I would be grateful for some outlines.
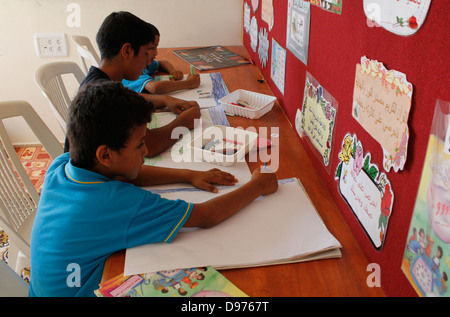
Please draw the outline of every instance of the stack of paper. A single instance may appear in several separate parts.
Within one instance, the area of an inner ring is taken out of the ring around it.
[[[128,275],[191,267],[211,266],[217,269],[268,265],[311,260],[321,258],[340,257],[340,243],[328,230],[296,178],[281,181],[277,192],[266,196],[262,196],[230,218],[215,227],[208,229],[196,229],[179,233],[171,243],[150,244],[126,250],[125,275]],[[196,203],[209,198],[202,192],[172,191],[161,195],[170,199],[179,198]],[[233,189],[222,188],[219,195]]]

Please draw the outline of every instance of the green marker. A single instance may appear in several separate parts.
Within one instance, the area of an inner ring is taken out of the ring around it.
[[[191,75],[194,75],[194,67],[195,66],[191,65],[190,66]]]

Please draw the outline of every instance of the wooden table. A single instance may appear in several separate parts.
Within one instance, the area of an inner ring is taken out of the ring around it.
[[[329,259],[299,263],[240,269],[224,270],[219,271],[234,284],[249,296],[257,297],[338,296],[386,296],[381,288],[367,286],[366,280],[371,272],[367,271],[368,261],[350,231],[308,156],[300,143],[297,133],[290,123],[280,105],[276,102],[272,110],[258,120],[253,120],[236,116],[227,117],[231,126],[246,128],[252,126],[256,128],[267,127],[270,135],[270,127],[279,127],[278,138],[272,138],[279,151],[280,163],[276,174],[279,179],[294,177],[299,178],[311,200],[329,230],[342,244],[342,258],[336,259]],[[256,66],[250,64],[241,66],[211,71],[220,73],[230,93],[238,88],[273,95],[271,90],[265,81],[257,81],[263,78],[259,70]],[[124,269],[125,250],[114,254],[110,257],[105,265],[103,281],[122,273]],[[189,65],[171,52],[176,48],[167,49],[159,49],[158,60],[168,60],[185,73],[189,73]],[[249,58],[247,51],[243,46],[229,46],[230,50],[243,56]],[[247,162],[251,171],[260,166],[261,162]]]

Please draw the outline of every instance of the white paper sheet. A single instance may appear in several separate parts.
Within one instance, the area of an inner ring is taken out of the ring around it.
[[[198,91],[205,92],[209,92],[213,93],[213,85],[212,80],[210,74],[206,73],[204,74],[200,74],[200,85],[196,88],[183,90],[174,92],[169,94],[170,96],[181,99],[191,101],[197,101],[201,109],[207,108],[214,107],[218,105],[213,97],[204,98]],[[184,78],[186,80],[186,74]]]
[[[189,267],[212,266],[219,269],[233,267],[266,265],[300,260],[321,251],[341,248],[339,241],[329,232],[304,191],[296,179],[292,179],[280,184],[278,191],[273,194],[260,197],[237,214],[211,229],[198,229],[179,233],[171,243],[150,244],[126,250],[125,275],[136,274]],[[194,196],[189,193],[176,193],[177,198],[183,195],[191,196],[191,201],[206,199],[206,196]],[[174,193],[169,193],[163,197],[173,198]],[[340,256],[335,252],[332,256]]]

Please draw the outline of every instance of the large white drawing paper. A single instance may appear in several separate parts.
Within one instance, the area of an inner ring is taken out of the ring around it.
[[[331,256],[341,256],[338,250],[341,246],[338,240],[330,233],[307,196],[301,187],[297,179],[291,179],[285,183],[281,183],[277,192],[266,196],[262,196],[233,216],[215,227],[208,229],[201,229],[179,232],[171,243],[150,244],[128,249],[126,255],[124,275],[127,275],[189,267],[210,266],[220,269],[247,266],[257,266],[303,260],[314,254],[328,250],[336,250]],[[172,198],[170,194],[164,197]],[[175,196],[180,197],[179,193]]]

